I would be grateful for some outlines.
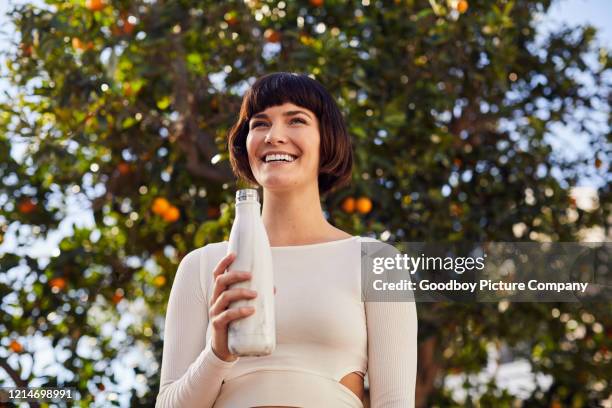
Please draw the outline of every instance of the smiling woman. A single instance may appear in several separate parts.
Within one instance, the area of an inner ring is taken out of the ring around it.
[[[337,105],[321,84],[305,75],[274,73],[258,79],[244,97],[239,117],[228,137],[230,158],[235,174],[246,182],[263,189],[262,219],[271,245],[275,286],[276,348],[270,355],[259,357],[239,357],[230,353],[227,343],[227,324],[250,314],[229,306],[235,300],[252,298],[258,295],[230,288],[231,283],[250,279],[249,271],[232,271],[233,254],[227,255],[227,241],[207,245],[191,252],[181,262],[171,292],[166,319],[160,390],[157,401],[157,407],[193,406],[222,408],[239,407],[363,407],[365,374],[369,377],[371,407],[413,407],[416,378],[417,320],[415,303],[363,302],[361,298],[361,243],[376,240],[351,235],[331,225],[323,215],[321,196],[350,182],[353,157],[350,138]]]

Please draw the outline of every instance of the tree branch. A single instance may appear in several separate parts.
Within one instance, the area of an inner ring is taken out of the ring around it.
[[[418,370],[416,392],[416,407],[420,408],[427,406],[427,402],[435,387],[435,380],[440,369],[441,369],[441,365],[436,360],[437,350],[439,347],[437,337],[433,336],[426,340],[419,346],[418,355]]]
[[[16,387],[27,387],[29,386],[28,382],[22,379],[19,375],[19,373],[10,366],[5,358],[0,357],[0,367],[2,367],[14,382]],[[29,402],[30,407],[35,408],[39,408],[41,405],[37,402]]]
[[[24,380],[20,378],[19,374],[9,365],[7,360],[4,358],[0,357],[0,366],[4,369],[14,382],[17,387],[27,387],[28,383]]]
[[[179,114],[179,118],[175,124],[174,129],[178,144],[187,157],[187,168],[193,175],[221,183],[234,180],[234,176],[228,162],[222,162],[215,166],[209,161],[219,152],[211,135],[202,131],[197,122],[197,103],[194,93],[190,90],[188,81],[189,75],[185,63],[184,52],[180,34],[175,34],[171,41],[175,54],[172,58],[171,63],[173,79],[173,106]]]

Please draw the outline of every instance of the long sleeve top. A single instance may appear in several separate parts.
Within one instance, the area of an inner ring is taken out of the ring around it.
[[[212,270],[227,252],[227,241],[210,244],[186,254],[179,266],[171,290],[166,316],[160,387],[155,407],[233,407],[240,406],[363,407],[362,403],[353,392],[339,382],[343,377],[353,372],[367,375],[372,408],[405,408],[414,406],[417,362],[417,316],[415,302],[362,302],[360,242],[377,242],[371,238],[353,237],[347,239],[307,245],[272,247],[275,286],[277,291],[275,301],[277,346],[272,355],[261,357],[240,357],[232,362],[223,361],[212,351],[208,302],[212,294]]]

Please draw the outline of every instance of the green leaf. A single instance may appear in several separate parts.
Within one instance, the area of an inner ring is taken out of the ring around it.
[[[157,106],[160,110],[164,110],[170,106],[171,102],[171,98],[167,96],[166,96],[158,100],[156,104]]]

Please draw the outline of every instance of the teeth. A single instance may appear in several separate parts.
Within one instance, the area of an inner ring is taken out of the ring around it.
[[[272,155],[267,155],[265,158],[265,162],[276,161],[286,161],[290,162],[294,161],[294,157],[291,156],[286,154],[270,154]]]

